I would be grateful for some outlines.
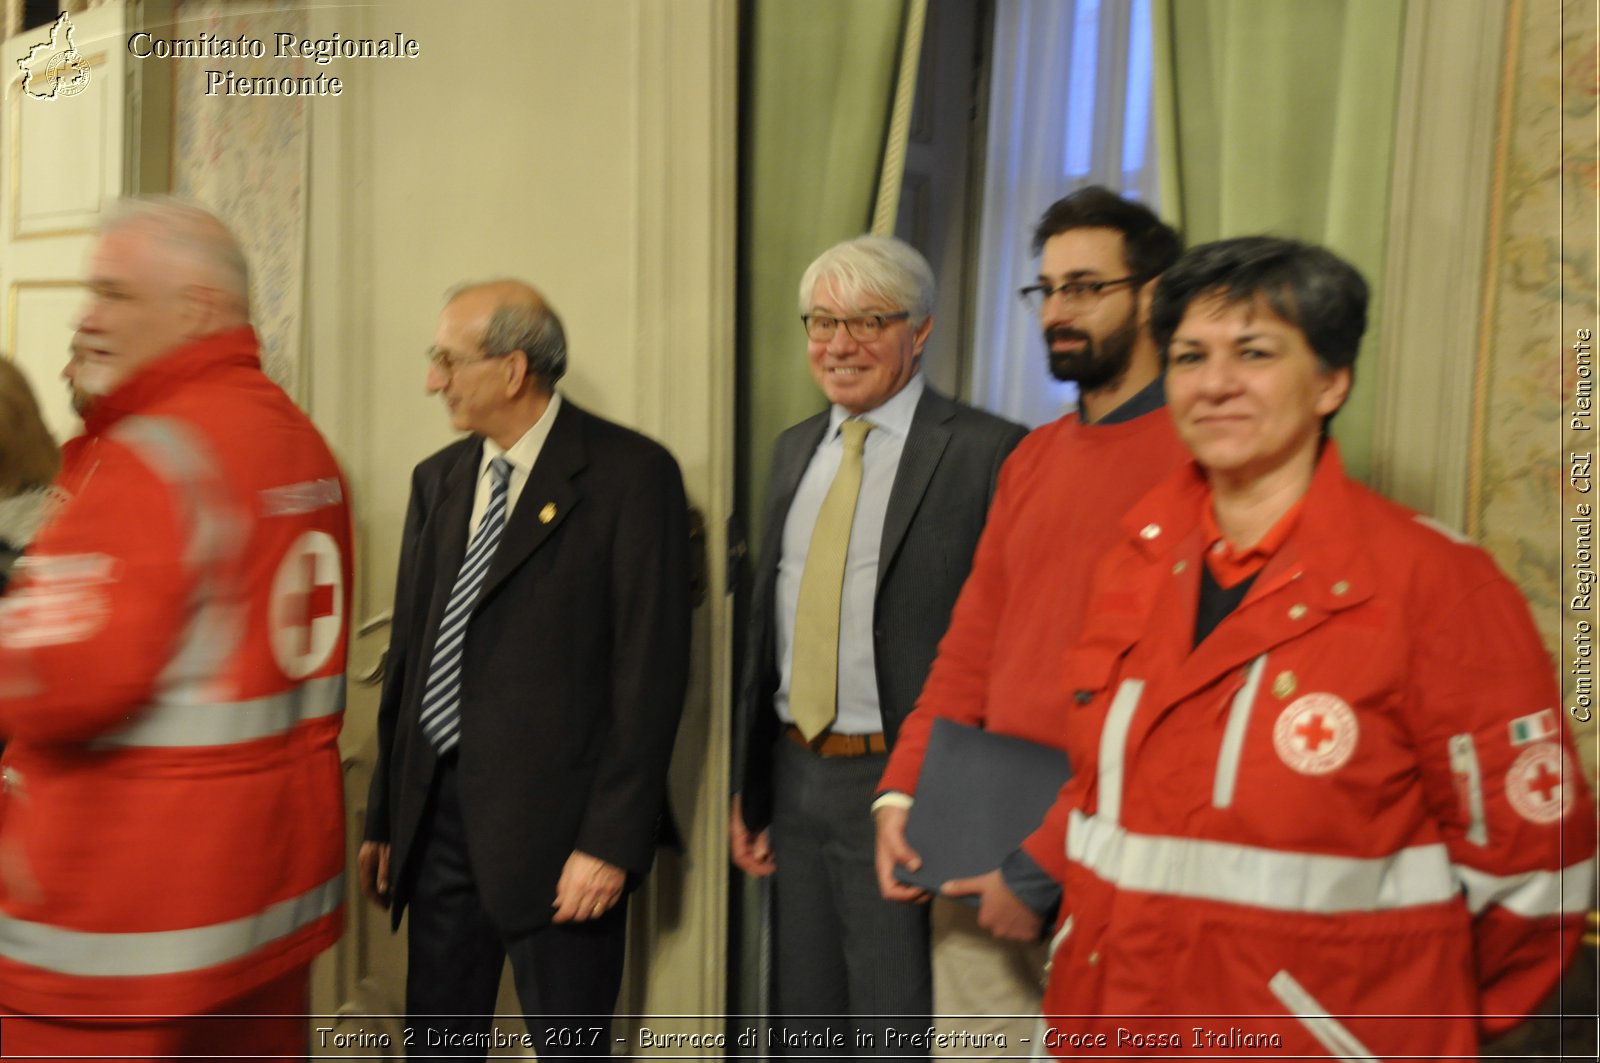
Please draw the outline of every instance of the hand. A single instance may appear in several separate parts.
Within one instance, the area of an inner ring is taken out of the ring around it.
[[[622,896],[626,875],[622,868],[575,849],[567,860],[558,883],[557,894],[552,906],[557,909],[552,922],[560,923],[589,921],[598,918],[613,907]]]
[[[998,939],[1020,941],[1036,941],[1040,937],[1043,926],[1043,918],[1017,898],[1004,881],[1001,872],[997,869],[984,875],[948,881],[942,886],[941,893],[948,897],[977,896],[981,897],[978,924]]]
[[[390,842],[363,841],[358,851],[358,876],[362,891],[369,901],[381,908],[388,909],[390,901],[389,868],[391,851]]]
[[[885,900],[912,903],[927,903],[932,895],[928,891],[900,882],[895,875],[895,867],[901,866],[914,871],[921,867],[920,857],[905,841],[904,830],[908,815],[908,809],[884,805],[874,812],[876,835],[875,860],[878,883],[881,894]]]
[[[733,863],[746,874],[756,878],[766,877],[774,873],[776,865],[770,842],[770,831],[765,829],[757,834],[751,834],[743,820],[740,795],[733,795],[729,831],[731,856]]]

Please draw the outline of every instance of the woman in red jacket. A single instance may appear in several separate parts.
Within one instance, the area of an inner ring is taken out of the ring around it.
[[[1519,595],[1483,551],[1348,479],[1325,428],[1348,394],[1368,296],[1360,274],[1326,250],[1286,240],[1250,237],[1196,247],[1163,276],[1152,309],[1152,330],[1166,353],[1168,407],[1195,462],[1135,506],[1098,571],[1084,636],[1067,654],[1069,751],[1077,773],[1041,827],[1007,865],[1008,883],[1042,867],[1063,887],[1046,999],[1044,1047],[1056,1054],[1387,1057],[1403,1055],[1475,1057],[1480,1036],[1499,1032],[1536,1008],[1572,955],[1593,886],[1594,814],[1572,750],[1550,661]]]

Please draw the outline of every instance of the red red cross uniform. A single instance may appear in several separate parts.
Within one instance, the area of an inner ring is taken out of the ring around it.
[[[60,482],[69,497],[39,535],[0,611],[0,735],[6,737],[0,803],[0,1009],[15,1015],[192,1015],[264,1008],[303,1010],[306,967],[342,930],[344,832],[339,737],[352,553],[347,493],[336,462],[312,424],[260,370],[254,334],[247,328],[211,336],[151,362],[90,411],[85,434],[68,446]],[[168,1052],[216,1044],[146,1022],[39,1024],[7,1018],[0,1033],[10,1053],[32,1034],[47,1051],[159,1047]],[[262,1050],[285,1030],[304,1032],[303,1018],[228,1035],[238,1051]]]
[[[1592,806],[1559,720],[1553,666],[1516,591],[1484,555],[1344,477],[1332,444],[1325,450],[1297,521],[1236,610],[1193,647],[1208,493],[1199,468],[1187,469],[1136,505],[1124,522],[1125,537],[1098,570],[1085,634],[1064,660],[1069,688],[1087,693],[1065,720],[1076,775],[1025,850],[1064,884],[1045,1006],[1052,1052],[1098,1043],[1125,1055],[1475,1057],[1480,1036],[1497,1033],[1537,1006],[1575,950],[1594,880]]]

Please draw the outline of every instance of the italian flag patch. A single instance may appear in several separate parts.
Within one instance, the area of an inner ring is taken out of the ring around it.
[[[1510,744],[1515,747],[1553,738],[1557,735],[1558,729],[1554,709],[1547,709],[1512,720],[1508,725]]]

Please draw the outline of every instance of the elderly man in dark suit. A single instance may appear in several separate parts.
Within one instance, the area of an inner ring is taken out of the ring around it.
[[[785,431],[776,444],[752,609],[754,617],[740,702],[742,763],[729,831],[734,863],[753,877],[775,874],[776,1012],[792,1016],[904,1016],[921,1029],[932,1011],[925,911],[883,901],[876,887],[871,800],[897,726],[913,707],[971,560],[1001,465],[1025,429],[938,395],[918,372],[930,329],[934,279],[925,258],[900,240],[873,236],[847,241],[826,251],[806,271],[799,289],[811,371],[831,408]],[[828,1034],[846,1033],[849,1049],[907,1054],[883,1041],[883,1023],[861,1022],[824,1031],[818,1024],[786,1023],[791,1045],[816,1048]]]
[[[358,870],[369,898],[392,907],[395,924],[409,904],[407,1011],[416,1045],[482,1057],[501,969],[507,955],[540,1057],[610,1052],[609,1022],[623,971],[626,891],[651,865],[670,754],[686,687],[690,604],[686,504],[679,468],[667,451],[647,438],[583,411],[553,390],[567,361],[561,322],[534,289],[518,281],[502,281],[461,289],[444,306],[430,358],[426,385],[444,398],[454,428],[471,433],[417,466],[405,525],[387,673],[379,713],[379,754]]]

